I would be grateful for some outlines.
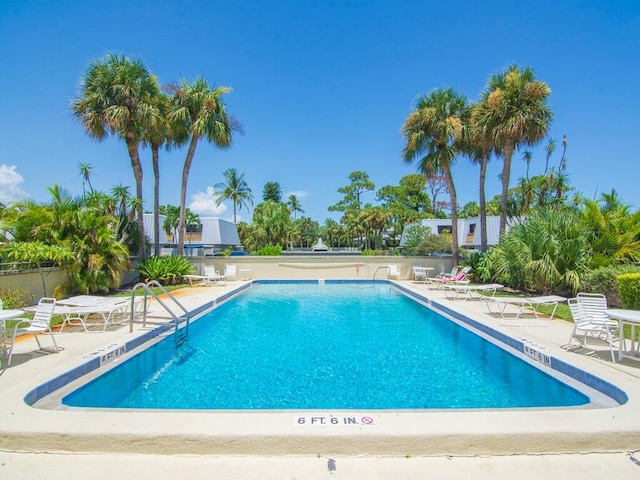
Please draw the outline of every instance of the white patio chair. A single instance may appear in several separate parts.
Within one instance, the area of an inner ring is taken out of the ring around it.
[[[15,344],[15,340],[17,336],[28,334],[33,334],[38,346],[39,350],[44,350],[39,340],[38,334],[48,332],[51,336],[54,346],[54,352],[58,353],[60,349],[57,344],[55,337],[51,328],[51,322],[56,303],[54,298],[42,297],[35,310],[33,319],[23,318],[15,318],[15,325],[12,329],[3,328],[2,339],[3,344],[8,345],[4,347],[7,355],[7,366],[10,366]]]
[[[570,347],[574,339],[578,341],[582,347],[587,347],[587,339],[590,333],[595,338],[602,338],[604,335],[604,340],[608,343],[613,363],[617,362],[613,351],[614,333],[617,333],[617,322],[615,327],[608,321],[593,315],[594,310],[590,305],[591,298],[587,299],[585,308],[584,296],[582,297],[572,298],[567,301],[574,321],[574,326],[567,346]]]
[[[237,271],[236,264],[226,264],[225,268],[224,275],[226,278],[226,280],[230,280],[233,279],[233,281],[237,281]]]
[[[399,280],[400,278],[400,272],[398,267],[397,264],[389,264],[388,267],[388,274],[387,278],[394,278]]]

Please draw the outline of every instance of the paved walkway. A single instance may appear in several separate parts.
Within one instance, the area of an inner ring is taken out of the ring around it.
[[[626,390],[631,398],[627,404],[616,408],[503,412],[438,412],[411,414],[381,414],[380,428],[374,432],[354,432],[346,436],[323,432],[302,436],[289,423],[291,414],[135,413],[52,411],[29,407],[21,400],[27,391],[80,364],[86,355],[108,345],[121,343],[148,330],[137,325],[132,335],[127,326],[110,327],[105,333],[86,333],[71,328],[56,337],[65,350],[56,355],[35,353],[36,343],[31,337],[18,342],[12,364],[0,377],[0,479],[19,479],[43,476],[52,479],[92,478],[159,478],[310,479],[343,479],[499,478],[538,479],[545,474],[553,478],[599,478],[613,474],[618,478],[640,478],[640,467],[634,451],[640,448],[640,362],[612,363],[605,345],[595,351],[574,353],[564,350],[572,324],[562,320],[536,319],[528,316],[515,320],[489,315],[483,301],[446,300],[440,291],[428,290],[422,284],[400,283],[510,335],[527,338],[547,348],[550,354],[586,370]],[[185,288],[174,293],[189,309],[194,308],[242,284],[237,282],[222,286]],[[529,446],[517,455],[509,454],[509,441]],[[168,318],[155,304],[151,304],[151,317]],[[351,448],[361,447],[373,454],[344,454]],[[518,436],[522,432],[532,432],[530,444]],[[572,442],[577,438],[587,439],[579,449]],[[404,455],[396,442],[403,435]],[[245,438],[250,439],[250,447],[240,445]],[[572,444],[570,452],[562,446]],[[442,452],[437,445],[447,446]]]

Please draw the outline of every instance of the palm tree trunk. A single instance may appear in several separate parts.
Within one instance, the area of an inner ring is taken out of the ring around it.
[[[502,178],[501,210],[500,219],[500,224],[499,233],[501,238],[506,229],[508,202],[508,197],[510,174],[510,168],[513,154],[515,150],[515,145],[511,144],[504,145],[504,158]]]
[[[138,255],[142,261],[145,256],[145,239],[144,232],[143,209],[143,188],[142,184],[143,178],[143,172],[139,156],[138,147],[138,142],[136,141],[127,134],[126,142],[136,183],[136,196],[138,200],[137,213],[137,222],[139,231],[141,238],[140,238]]]
[[[479,196],[481,240],[481,252],[486,252],[488,247],[488,239],[486,225],[487,227],[487,218],[486,199],[485,188],[486,172],[488,160],[488,155],[483,155],[480,161],[480,177]]]
[[[160,181],[159,162],[159,145],[152,142],[152,161],[154,176],[154,205],[153,209],[154,247],[154,255],[158,257],[160,252],[159,241],[160,230],[159,213],[159,185]]]
[[[457,221],[458,217],[457,210],[457,196],[450,168],[445,168],[443,171],[445,179],[450,195],[451,207],[452,229],[452,266],[455,267],[458,265],[458,255],[459,251],[458,242],[458,228]]]
[[[186,208],[186,195],[189,172],[195,153],[199,137],[194,134],[191,140],[183,169],[181,190],[180,207],[178,231],[178,255],[184,255],[185,218]]]

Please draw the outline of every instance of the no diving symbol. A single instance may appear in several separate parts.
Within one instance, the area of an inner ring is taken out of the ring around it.
[[[370,425],[374,423],[374,422],[373,418],[366,416],[361,418],[361,423],[365,425]]]

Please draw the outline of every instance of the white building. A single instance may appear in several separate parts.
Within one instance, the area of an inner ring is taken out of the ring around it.
[[[479,249],[481,245],[481,236],[480,217],[458,219],[458,244],[461,248],[474,249]],[[420,225],[431,228],[431,234],[442,234],[446,233],[450,234],[452,229],[452,219],[424,219],[420,221]],[[499,234],[500,216],[487,216],[487,240],[488,246],[498,245],[499,241]],[[405,234],[408,228],[417,224],[413,223],[405,226],[400,243],[400,247],[404,246]]]
[[[236,224],[217,218],[200,218],[200,225],[189,225],[186,230],[185,237],[185,255],[190,256],[208,256],[225,249],[239,249],[241,245]],[[159,240],[162,255],[176,253],[178,239],[171,233],[167,234],[162,226],[166,216],[160,215],[160,229]],[[144,214],[144,224],[145,234],[153,245],[154,241],[153,214]]]

